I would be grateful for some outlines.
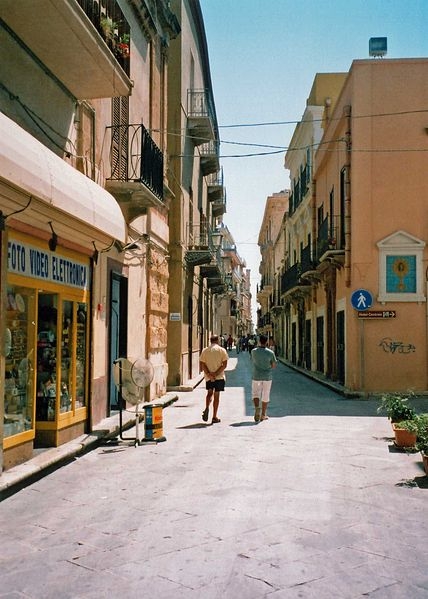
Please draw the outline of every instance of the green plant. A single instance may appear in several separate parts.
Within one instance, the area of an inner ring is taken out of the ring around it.
[[[417,441],[416,446],[419,451],[424,454],[428,456],[428,414],[421,414],[416,417],[417,427]]]
[[[396,393],[386,393],[382,395],[378,409],[377,408],[378,413],[386,413],[387,416],[392,422],[396,422],[415,419],[414,418],[416,414],[413,408],[406,403],[415,395],[411,391],[407,395]]]
[[[413,419],[404,420],[395,423],[395,427],[399,429],[401,429],[411,433],[418,433],[419,428],[418,425],[417,417]]]

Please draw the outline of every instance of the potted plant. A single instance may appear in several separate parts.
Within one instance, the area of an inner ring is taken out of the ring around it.
[[[130,54],[130,35],[128,34],[122,34],[120,37],[118,45],[118,49],[123,58],[128,58]]]
[[[404,420],[400,422],[394,422],[392,425],[394,431],[395,441],[395,445],[402,448],[406,447],[410,448],[415,446],[417,440],[418,430],[418,422],[416,418]]]
[[[414,419],[415,415],[414,409],[410,406],[408,404],[409,399],[414,396],[413,392],[409,392],[408,394],[394,393],[386,393],[382,395],[380,404],[377,410],[378,413],[385,412],[389,420],[393,423]]]
[[[417,437],[416,447],[418,451],[420,451],[423,461],[425,472],[428,476],[428,414],[422,414],[418,416],[417,421],[418,428]]]

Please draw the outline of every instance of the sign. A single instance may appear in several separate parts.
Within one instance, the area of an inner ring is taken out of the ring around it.
[[[181,313],[170,313],[169,320],[172,321],[181,321]]]
[[[8,272],[24,276],[68,286],[75,287],[85,290],[89,288],[89,269],[88,265],[78,261],[73,258],[69,258],[57,252],[51,252],[25,242],[19,241],[13,238],[9,238],[8,245]]]
[[[352,293],[351,298],[351,303],[354,308],[358,311],[363,311],[367,310],[372,306],[373,302],[373,298],[370,292],[364,289],[358,289]]]
[[[358,312],[358,318],[371,319],[384,319],[395,318],[396,316],[396,311],[373,310],[373,311]]]

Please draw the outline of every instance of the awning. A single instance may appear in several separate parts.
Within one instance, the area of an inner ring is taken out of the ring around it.
[[[126,225],[119,205],[113,196],[100,186],[68,164],[5,115],[0,113],[0,179],[47,205],[56,209],[66,216],[76,220],[75,225],[78,229],[80,220],[83,228],[90,227],[114,239],[126,243]]]

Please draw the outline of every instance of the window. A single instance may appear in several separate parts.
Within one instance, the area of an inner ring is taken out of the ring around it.
[[[420,302],[426,300],[423,290],[423,279],[422,264],[425,242],[418,239],[403,231],[398,231],[377,243],[379,250],[379,292],[378,301],[383,302],[391,301],[400,302]]]

